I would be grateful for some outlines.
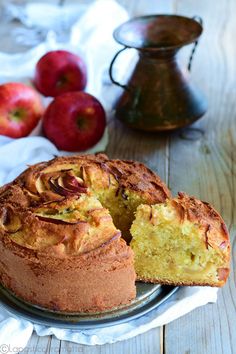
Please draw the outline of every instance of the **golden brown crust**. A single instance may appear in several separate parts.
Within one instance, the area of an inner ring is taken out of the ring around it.
[[[204,231],[206,248],[211,247],[216,249],[219,248],[223,250],[228,250],[228,261],[230,256],[230,239],[228,230],[226,225],[224,221],[220,215],[209,203],[198,200],[197,198],[188,196],[187,193],[179,192],[178,197],[172,200],[172,204],[178,212],[180,220],[183,221],[186,219],[191,222],[199,224],[203,231]]]
[[[18,184],[23,190],[26,189],[33,193],[37,194],[36,181],[39,176],[44,173],[48,173],[57,169],[71,169],[76,168],[77,171],[80,171],[85,182],[89,185],[91,184],[91,176],[96,175],[96,181],[93,180],[93,184],[96,182],[96,187],[108,188],[112,176],[117,182],[119,190],[125,189],[129,189],[141,194],[150,199],[150,204],[161,202],[163,202],[170,197],[170,191],[160,178],[143,164],[133,161],[109,160],[107,156],[103,154],[97,154],[95,155],[90,155],[67,157],[58,157],[48,162],[41,163],[31,166],[16,179],[13,184]],[[50,196],[45,196],[46,199],[50,200]]]
[[[130,161],[112,160],[107,163],[109,167],[111,172],[119,182],[119,187],[121,188],[134,190],[135,192],[144,194],[145,198],[147,198],[150,202],[150,204],[161,202],[163,202],[171,196],[169,190],[162,180],[153,172],[141,163]]]
[[[77,256],[64,257],[64,253],[61,250],[61,245],[53,246],[53,250],[48,248],[46,252],[34,251],[27,248],[20,247],[6,238],[0,238],[0,277],[2,284],[27,302],[57,311],[76,312],[88,312],[101,311],[125,304],[132,300],[135,296],[135,272],[133,266],[133,257],[132,253],[123,240],[117,239],[103,247],[93,251]]]
[[[218,282],[214,282],[216,283],[211,282],[207,283],[201,282],[192,281],[194,282],[188,281],[180,282],[176,281],[166,280],[161,279],[161,280],[150,278],[145,278],[139,277],[138,276],[137,281],[142,281],[140,282],[159,284],[163,285],[178,286],[205,286],[216,287],[220,287],[224,286],[225,282],[226,281]]]
[[[184,221],[186,219],[193,223],[197,223],[200,227],[204,236],[205,245],[207,249],[212,248],[220,251],[224,260],[224,268],[217,268],[218,281],[214,283],[213,282],[201,283],[195,283],[191,282],[177,285],[184,285],[215,286],[220,287],[224,285],[229,275],[230,269],[230,236],[226,225],[223,219],[217,211],[208,203],[200,200],[194,197],[189,196],[183,192],[178,192],[178,198],[173,199],[172,203],[178,212],[179,213],[180,221]]]

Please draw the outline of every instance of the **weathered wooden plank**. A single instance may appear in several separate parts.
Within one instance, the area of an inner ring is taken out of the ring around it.
[[[122,353],[129,354],[163,354],[160,338],[160,333],[158,329],[154,329],[144,334],[128,340],[112,344],[108,344],[100,346],[92,346],[80,345],[71,342],[61,341],[60,354],[67,353],[100,354],[98,353],[106,354],[118,354]],[[53,353],[53,351],[50,352]]]
[[[114,158],[137,160],[146,164],[160,175],[162,179],[167,180],[168,174],[168,139],[164,134],[164,136],[152,134],[146,134],[136,131],[128,129],[122,125],[123,124],[116,120],[112,120],[109,125],[109,134],[110,138],[107,150],[109,157]]]
[[[151,14],[156,13],[169,13],[173,12],[173,0],[157,0],[159,1],[153,0],[146,1],[144,0],[118,0],[119,3],[127,9],[131,17],[132,16],[138,16]]]
[[[26,354],[33,353],[31,354],[46,353],[50,353],[50,349],[52,349],[51,352],[53,353],[57,353],[59,352],[59,347],[57,352],[57,350],[55,350],[55,346],[52,346],[52,338],[51,336],[41,337],[37,336],[35,332],[34,332],[29,341],[26,347],[21,353]],[[60,341],[57,342],[60,343]]]
[[[21,353],[25,354],[31,352],[32,354],[36,353],[35,350],[37,346],[39,339],[39,338],[34,332],[29,341],[30,342],[28,342],[26,347]]]
[[[197,15],[202,16],[205,24],[205,32],[199,46],[193,66],[193,78],[208,96],[209,107],[208,112],[202,121],[197,123],[191,128],[186,129],[173,135],[170,141],[170,185],[175,193],[181,189],[211,202],[223,215],[231,230],[231,237],[234,251],[235,249],[235,223],[236,219],[235,208],[235,184],[236,180],[235,169],[236,156],[234,147],[236,143],[235,120],[235,78],[236,67],[235,62],[236,48],[234,38],[236,27],[233,14],[236,9],[236,3],[232,1],[204,1],[182,0],[177,2],[177,12],[188,16]],[[211,354],[225,353],[229,354],[235,352],[234,343],[236,343],[235,312],[235,274],[232,270],[228,283],[219,293],[217,304],[208,305],[198,309],[168,325],[165,330],[165,350],[167,354],[189,353],[193,354],[204,353]],[[235,255],[232,260],[235,267]]]

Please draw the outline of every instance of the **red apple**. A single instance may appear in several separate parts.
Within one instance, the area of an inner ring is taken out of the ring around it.
[[[48,107],[43,117],[43,129],[45,134],[59,149],[69,151],[82,151],[91,147],[97,143],[103,135],[106,123],[105,111],[99,101],[91,95],[84,92],[69,92],[55,98]]]
[[[18,138],[26,136],[34,129],[43,114],[43,108],[40,97],[36,91],[30,87],[25,85],[26,84],[12,82],[0,85],[0,134],[8,136],[14,138]]]
[[[36,87],[44,96],[48,96],[55,97],[59,95],[67,92],[76,91],[80,91],[84,89],[86,85],[87,81],[87,73],[86,66],[83,60],[78,56],[74,54],[64,50],[57,50],[46,53],[37,63],[35,72],[34,83]]]

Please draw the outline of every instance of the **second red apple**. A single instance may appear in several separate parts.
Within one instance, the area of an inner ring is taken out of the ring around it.
[[[79,56],[67,51],[63,50],[57,50],[46,53],[37,63],[35,71],[34,83],[39,92],[46,96],[55,97],[63,93],[74,91],[78,91],[82,90],[86,87],[87,79],[87,73],[86,66],[84,62]]]
[[[73,151],[82,151],[92,147],[94,145],[100,140],[104,132],[106,123],[105,111],[99,101],[91,95],[84,92],[69,92],[55,98],[48,107],[43,117],[43,126],[44,132],[48,139],[52,141],[60,150]]]

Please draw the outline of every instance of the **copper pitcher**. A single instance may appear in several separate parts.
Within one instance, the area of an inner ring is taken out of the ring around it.
[[[188,68],[190,72],[192,60],[198,41],[203,29],[200,17],[190,18],[173,15],[153,15],[135,18],[123,24],[116,29],[113,34],[116,41],[124,46],[121,50],[117,52],[112,61],[109,70],[111,81],[124,89],[123,93],[116,103],[115,107],[116,117],[130,127],[141,130],[148,131],[160,131],[176,129],[190,124],[198,119],[206,112],[207,106],[206,100],[200,91],[189,79],[189,75],[182,71],[177,63],[176,56],[177,52],[184,46],[191,43],[195,43],[190,57]],[[139,55],[139,59],[129,79],[127,84],[121,84],[114,79],[113,74],[113,65],[118,55],[129,48],[134,48],[138,50]]]

